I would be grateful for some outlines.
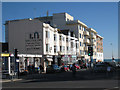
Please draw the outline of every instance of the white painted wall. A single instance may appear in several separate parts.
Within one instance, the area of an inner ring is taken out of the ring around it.
[[[100,60],[103,61],[104,61],[103,57],[103,53],[97,52],[97,60],[96,61]]]

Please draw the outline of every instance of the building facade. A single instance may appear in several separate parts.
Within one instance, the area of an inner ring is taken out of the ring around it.
[[[96,41],[97,46],[97,63],[98,61],[102,62],[104,61],[103,58],[103,37],[101,37],[101,36],[97,34],[96,36],[97,40],[96,38],[97,42]]]
[[[57,13],[53,14],[53,16],[41,17],[35,18],[41,20],[43,22],[49,23],[51,26],[59,28],[61,31],[65,29],[69,29],[71,31],[75,33],[75,37],[78,39],[79,43],[79,54],[77,55],[77,59],[80,60],[90,61],[90,56],[88,56],[88,46],[93,46],[93,52],[94,50],[93,56],[93,60],[96,61],[97,57],[97,50],[96,37],[97,33],[96,30],[95,30],[92,28],[90,28],[84,23],[79,20],[75,20],[73,19],[75,18],[67,13]]]
[[[14,54],[14,49],[17,48],[18,50],[19,61],[20,71],[24,70],[25,68],[26,70],[29,65],[34,65],[35,67],[39,67],[39,65],[43,65],[45,71],[47,66],[53,64],[58,64],[59,66],[63,63],[69,64],[67,63],[72,63],[76,62],[76,56],[78,52],[78,39],[76,38],[74,33],[70,31],[66,34],[65,34],[58,29],[51,26],[51,25],[44,23],[37,19],[24,19],[22,20],[18,20],[6,21],[5,27],[6,35],[6,42],[8,42],[9,52],[10,54]]]

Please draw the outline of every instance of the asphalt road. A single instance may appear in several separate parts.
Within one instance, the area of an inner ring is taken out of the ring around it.
[[[76,76],[77,77],[73,77],[72,74],[72,72],[67,72],[51,74],[34,75],[30,75],[19,81],[10,82],[2,83],[3,88],[103,88],[118,89],[119,83],[118,72],[116,73],[112,73],[108,74],[104,73],[92,73],[89,71],[84,70],[82,71],[77,71]]]

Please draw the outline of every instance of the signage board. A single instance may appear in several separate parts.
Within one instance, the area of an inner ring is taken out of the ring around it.
[[[2,57],[9,57],[9,54],[2,53],[1,56]]]
[[[32,54],[37,53],[41,54],[39,53],[41,52],[42,54],[42,49],[41,51],[42,47],[42,33],[40,32],[28,32],[30,33],[26,33],[25,36],[25,48],[27,53],[34,53]]]

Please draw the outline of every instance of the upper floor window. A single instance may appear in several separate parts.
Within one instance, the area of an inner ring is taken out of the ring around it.
[[[76,43],[76,48],[79,48],[79,43]]]
[[[81,43],[80,41],[80,45],[81,47]]]
[[[62,36],[60,34],[60,41],[62,41]]]
[[[46,31],[46,38],[50,38],[50,32],[48,31]]]
[[[63,46],[63,51],[65,51],[65,46]]]
[[[58,35],[54,34],[54,41],[57,41],[57,36]]]
[[[81,30],[81,25],[79,25],[79,29]]]
[[[82,54],[82,51],[80,49],[80,54]]]
[[[49,44],[46,44],[46,52],[49,52]]]
[[[80,33],[80,37],[81,39],[81,35]]]
[[[62,52],[62,46],[60,46],[60,52]]]
[[[83,26],[83,32],[85,28]]]
[[[69,51],[69,47],[67,45],[67,51]]]
[[[57,53],[57,46],[54,46],[54,53]]]
[[[62,37],[63,41],[65,40],[64,36],[63,39]]]
[[[66,42],[68,42],[68,38],[66,38]]]
[[[75,47],[74,46],[72,41],[71,44],[71,48]]]

